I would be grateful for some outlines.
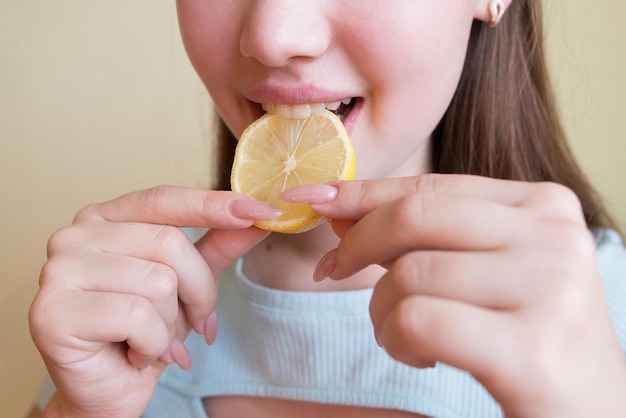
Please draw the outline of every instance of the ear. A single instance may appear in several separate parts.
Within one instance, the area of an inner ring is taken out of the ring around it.
[[[476,0],[477,8],[474,17],[489,26],[494,16],[491,9],[498,8],[496,3],[500,3],[504,6],[500,14],[504,14],[510,5],[514,0],[502,0],[498,1],[494,0]]]

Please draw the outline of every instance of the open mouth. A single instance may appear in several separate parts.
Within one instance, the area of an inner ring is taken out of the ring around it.
[[[325,110],[329,110],[338,116],[342,122],[354,107],[357,100],[356,98],[347,98],[340,101],[327,103],[314,103],[290,105],[291,104],[275,104],[265,103],[261,105],[264,111],[270,114],[275,114],[280,117],[292,119],[305,119],[314,114],[320,113]]]

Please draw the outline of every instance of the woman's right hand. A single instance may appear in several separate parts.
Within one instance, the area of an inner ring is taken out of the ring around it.
[[[108,202],[88,206],[79,212],[71,225],[54,233],[48,244],[48,260],[41,273],[39,290],[30,309],[31,333],[58,390],[46,411],[50,416],[77,417],[138,417],[148,404],[160,375],[168,364],[175,362],[184,368],[190,367],[190,358],[182,342],[191,328],[204,336],[210,344],[216,333],[217,319],[213,313],[217,296],[214,279],[229,265],[263,239],[268,233],[253,227],[254,220],[274,218],[280,214],[279,209],[237,193],[173,187],[160,187],[128,194]],[[210,228],[209,232],[194,245],[178,227]]]

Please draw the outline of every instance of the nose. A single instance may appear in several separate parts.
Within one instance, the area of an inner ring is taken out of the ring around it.
[[[331,37],[329,23],[325,18],[319,0],[251,0],[245,14],[240,41],[240,49],[243,56],[254,58],[268,67],[282,67],[295,58],[314,58],[320,56],[328,49]]]

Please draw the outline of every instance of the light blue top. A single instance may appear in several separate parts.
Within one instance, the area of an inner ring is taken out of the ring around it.
[[[193,359],[193,368],[189,373],[171,365],[163,375],[151,402],[143,417],[148,418],[207,417],[201,398],[222,395],[253,395],[326,403],[364,406],[405,410],[441,418],[482,417],[502,417],[501,409],[486,391],[467,373],[442,364],[433,369],[423,370],[414,369],[394,361],[375,343],[368,308],[372,290],[337,292],[289,292],[265,288],[251,282],[241,272],[239,261],[218,280],[219,293],[218,310],[220,325],[214,346],[207,347],[202,336],[192,334],[186,342]],[[622,348],[626,352],[626,251],[618,235],[612,231],[601,231],[598,235],[598,260],[614,325]]]

